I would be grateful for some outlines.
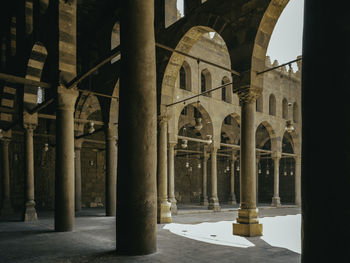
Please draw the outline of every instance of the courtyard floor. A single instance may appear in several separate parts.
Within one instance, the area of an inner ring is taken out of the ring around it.
[[[279,208],[273,208],[263,204],[259,208],[260,221],[264,224],[265,235],[261,237],[243,238],[243,240],[232,239],[232,241],[226,239],[222,242],[222,229],[230,239],[232,221],[236,220],[238,207],[223,206],[222,212],[212,212],[197,206],[179,206],[179,214],[173,217],[173,224],[158,224],[158,253],[146,256],[123,257],[115,255],[115,217],[104,217],[104,209],[99,208],[93,209],[84,209],[77,214],[74,231],[60,233],[54,232],[53,212],[38,212],[39,220],[30,224],[18,221],[19,215],[0,219],[0,263],[25,262],[61,262],[65,263],[74,262],[185,262],[237,262],[241,263],[252,262],[266,263],[283,262],[300,262],[300,253],[298,248],[301,244],[287,245],[288,241],[299,238],[300,232],[295,230],[295,221],[300,219],[300,208],[293,206],[286,206]],[[206,238],[204,229],[195,229],[205,222],[209,222],[213,224],[207,224],[205,229],[210,229]],[[203,238],[198,240],[198,231]],[[277,226],[282,227],[279,231]]]

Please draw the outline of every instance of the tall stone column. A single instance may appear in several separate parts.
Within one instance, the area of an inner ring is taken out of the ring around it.
[[[26,196],[26,200],[23,219],[26,221],[33,221],[37,220],[37,215],[35,207],[34,194],[35,187],[34,184],[34,155],[33,132],[37,125],[30,123],[24,123],[25,134],[26,138],[26,181],[25,188]]]
[[[240,160],[241,164],[240,168],[241,172],[240,179],[240,207],[238,214],[237,223],[233,223],[233,234],[245,236],[258,236],[262,235],[262,224],[259,224],[258,217],[258,210],[256,206],[256,151],[255,144],[256,146],[255,129],[255,99],[246,98],[242,101],[241,114],[241,143]]]
[[[299,206],[301,206],[301,158],[300,156],[296,156],[295,159],[295,204]]]
[[[172,221],[170,209],[171,209],[171,204],[168,200],[167,187],[168,187],[167,180],[167,125],[167,118],[162,115],[159,119],[159,130],[158,153],[158,161],[157,166],[158,164],[157,179],[158,186],[157,215],[157,223],[171,223]]]
[[[171,204],[171,213],[173,214],[177,214],[177,202],[175,196],[175,167],[174,163],[175,159],[175,152],[174,148],[176,144],[177,143],[169,142],[168,147],[168,187],[169,197],[169,201]]]
[[[116,233],[117,253],[123,255],[140,255],[154,253],[157,249],[157,186],[156,182],[157,168],[157,112],[156,89],[155,45],[154,24],[154,1],[121,1],[122,11],[121,16],[121,51],[123,55],[121,67],[120,91],[118,143],[118,169],[117,202]]]
[[[232,153],[231,169],[230,180],[230,194],[228,202],[229,205],[235,205],[237,204],[235,194],[235,177],[234,179],[235,173],[235,164],[236,158],[237,160],[236,154],[233,150]]]
[[[211,153],[211,195],[209,201],[208,209],[216,211],[220,211],[221,209],[218,198],[217,193],[217,148],[212,148]]]
[[[200,199],[200,205],[204,206],[208,206],[209,205],[208,201],[207,188],[207,162],[209,158],[207,151],[204,149],[202,161],[202,191]]]
[[[55,204],[55,231],[63,232],[64,231],[72,231],[74,226],[75,213],[74,213],[75,199],[74,152],[74,115],[75,103],[79,93],[76,89],[68,89],[60,85],[57,89],[56,129],[56,157]]]
[[[10,192],[10,172],[9,165],[8,150],[8,146],[10,141],[7,137],[2,140],[2,166],[3,186],[2,184],[3,191],[3,195],[2,206],[0,211],[0,215],[8,215],[13,214],[13,211],[11,203]]]
[[[106,198],[105,202],[106,208],[106,216],[116,216],[116,198],[117,192],[116,194],[117,186],[117,156],[116,135],[116,131],[111,128],[107,128],[106,131]]]
[[[271,206],[276,207],[282,206],[281,205],[279,194],[279,165],[281,157],[276,155],[272,158],[274,162],[274,194],[272,198],[272,202]]]
[[[81,177],[81,151],[83,140],[81,139],[77,139],[74,141],[75,161],[75,166],[74,164],[75,170],[75,211],[81,211],[82,205],[82,196]]]

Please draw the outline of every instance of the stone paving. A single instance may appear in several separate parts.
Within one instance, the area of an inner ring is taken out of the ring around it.
[[[74,232],[66,232],[58,233],[53,231],[54,225],[52,212],[45,212],[37,213],[40,219],[33,223],[25,223],[18,221],[16,217],[1,219],[0,224],[0,263],[15,262],[61,262],[65,263],[72,262],[237,262],[241,263],[252,262],[266,263],[283,262],[300,262],[300,255],[284,248],[272,247],[258,237],[248,238],[250,242],[254,243],[256,247],[244,248],[238,248],[211,244],[193,240],[173,234],[166,230],[162,229],[164,225],[158,225],[158,253],[146,256],[122,257],[115,255],[115,217],[104,217],[104,209],[87,209],[77,214]],[[201,212],[188,206],[187,212],[177,215],[173,216],[173,222],[193,224],[203,222],[213,222],[227,220],[234,220],[237,216],[237,210],[218,212]],[[260,209],[260,217],[299,214],[301,209],[291,206],[279,208],[273,208],[263,205]]]

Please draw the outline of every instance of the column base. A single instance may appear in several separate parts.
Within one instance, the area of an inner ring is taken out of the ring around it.
[[[167,201],[158,201],[157,221],[158,224],[169,223],[173,222],[172,221],[171,212],[171,203]]]
[[[171,213],[172,215],[176,215],[178,212],[177,206],[177,202],[175,198],[170,198],[169,201],[171,204],[171,209],[170,207]]]
[[[237,204],[235,195],[233,194],[234,195],[230,195],[228,202],[228,205],[236,205]]]
[[[203,206],[208,206],[209,205],[208,198],[205,196],[206,197],[202,196],[200,198],[200,205]]]
[[[280,207],[281,206],[280,197],[273,197],[272,200],[271,206],[276,207]]]
[[[35,202],[33,201],[31,202],[27,202],[25,205],[25,210],[24,212],[23,221],[27,222],[28,221],[36,221],[38,219],[35,207]]]
[[[214,210],[212,211],[217,212],[221,211],[221,206],[219,205],[219,201],[217,197],[212,197],[209,199],[209,203],[208,208],[210,210]]]
[[[0,215],[4,216],[11,215],[15,212],[13,210],[12,208],[10,199],[5,199],[4,198],[2,207],[0,211]]]
[[[258,217],[258,209],[256,208],[240,208],[238,212],[238,214],[237,223],[233,223],[233,234],[236,235],[251,237],[256,236],[262,236],[262,224],[259,224]]]

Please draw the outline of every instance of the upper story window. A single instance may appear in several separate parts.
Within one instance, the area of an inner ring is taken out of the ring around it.
[[[259,112],[263,112],[263,96],[261,95],[256,101],[256,111]]]
[[[299,121],[298,118],[299,115],[298,106],[296,102],[294,102],[293,107],[293,122],[296,123]]]
[[[180,69],[180,89],[186,90],[186,73],[184,68],[183,65]]]
[[[226,102],[231,103],[232,101],[232,87],[231,85],[227,85],[221,89],[221,100]],[[221,84],[223,85],[228,83],[230,82],[229,78],[225,77],[222,80]]]
[[[282,102],[282,118],[287,119],[288,119],[288,101],[284,98]]]
[[[232,123],[232,119],[231,116],[227,116],[224,120],[224,124],[229,125],[233,124]]]
[[[181,67],[180,70],[179,74],[180,76],[180,89],[187,90],[187,91],[191,91],[191,72],[190,67],[187,63],[186,60]]]
[[[274,95],[272,93],[269,98],[269,115],[271,115],[276,116],[276,99]]]
[[[201,73],[201,91],[202,93],[211,89],[211,77],[210,72],[206,69],[204,69]],[[211,97],[211,93],[206,93],[205,96]]]

